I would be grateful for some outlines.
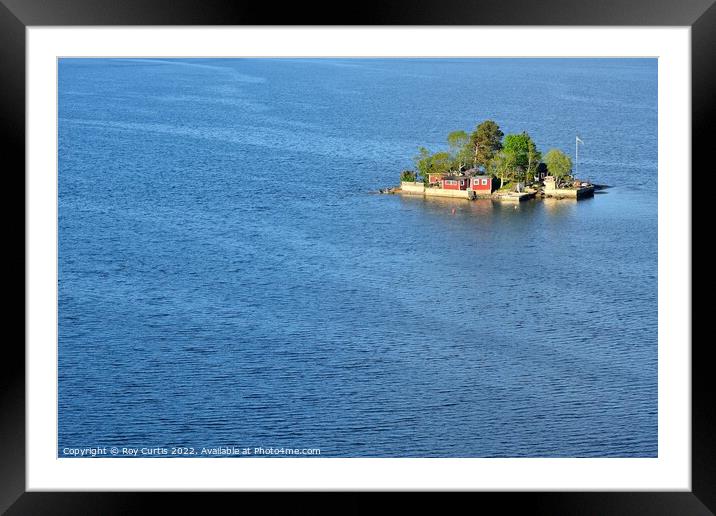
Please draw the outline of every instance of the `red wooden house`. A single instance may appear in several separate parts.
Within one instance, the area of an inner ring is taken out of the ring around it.
[[[435,184],[440,182],[446,174],[444,173],[432,173],[428,174],[428,183],[431,184]]]
[[[478,193],[492,193],[492,176],[483,175],[481,176],[474,176],[470,178],[471,186],[471,190],[472,190]]]
[[[454,176],[446,176],[441,180],[442,188],[448,190],[467,190],[470,184],[470,177],[463,175],[456,175]]]

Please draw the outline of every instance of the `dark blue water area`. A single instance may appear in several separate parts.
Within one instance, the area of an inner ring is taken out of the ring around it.
[[[94,446],[201,447],[222,446],[320,448],[322,457],[656,457],[657,451],[657,61],[648,59],[370,59],[62,59],[59,63],[59,353],[58,448]],[[498,121],[505,133],[529,131],[543,152],[557,146],[573,156],[575,135],[581,137],[579,176],[613,186],[585,201],[531,201],[515,206],[484,201],[440,200],[373,194],[376,189],[393,185],[421,146],[443,150],[448,131],[469,130],[487,117]]]

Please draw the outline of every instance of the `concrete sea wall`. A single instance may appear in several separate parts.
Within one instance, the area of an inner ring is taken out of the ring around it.
[[[586,187],[566,189],[561,188],[559,189],[549,189],[545,188],[544,193],[546,197],[558,198],[568,198],[577,199],[593,195],[594,191],[594,186]]]
[[[439,188],[426,188],[423,183],[401,182],[401,192],[409,194],[422,195],[436,197],[446,197],[468,199],[470,193],[466,190],[447,190]]]
[[[419,182],[402,182],[400,187],[402,192],[406,193],[417,194],[423,195],[425,191],[425,187],[423,183]]]

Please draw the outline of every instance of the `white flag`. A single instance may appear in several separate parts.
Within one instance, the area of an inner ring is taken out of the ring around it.
[[[584,143],[577,135],[576,140],[576,142],[584,144]]]

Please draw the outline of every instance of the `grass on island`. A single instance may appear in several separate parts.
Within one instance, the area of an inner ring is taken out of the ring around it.
[[[497,192],[502,192],[502,193],[511,191],[514,187],[514,183],[511,181],[506,181],[505,184],[501,185],[499,189],[497,189]]]

